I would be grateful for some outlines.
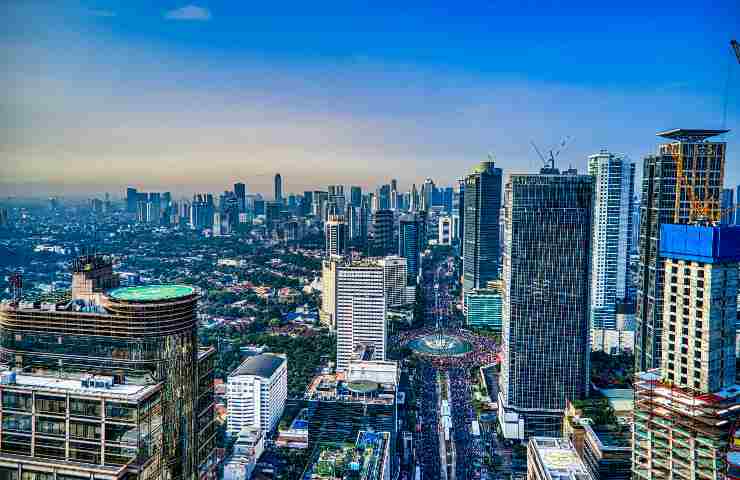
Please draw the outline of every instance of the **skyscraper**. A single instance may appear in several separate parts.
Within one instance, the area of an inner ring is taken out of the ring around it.
[[[177,285],[118,287],[109,257],[85,256],[73,261],[73,286],[71,292],[31,301],[7,301],[0,304],[0,362],[9,369],[2,373],[0,414],[3,420],[0,473],[5,477],[11,472],[31,478],[44,477],[126,479],[132,477],[158,479],[199,479],[213,462],[215,439],[213,384],[215,349],[198,349],[196,313],[198,294],[192,287]]]
[[[650,480],[669,477],[690,479],[717,478],[735,478],[740,465],[738,453],[736,428],[740,419],[740,386],[736,385],[736,369],[735,346],[738,282],[738,267],[740,260],[740,227],[662,224],[660,236],[660,255],[663,260],[663,288],[660,293],[663,300],[662,325],[662,359],[660,368],[635,374],[635,392],[632,470],[635,478]]]
[[[283,203],[282,177],[280,173],[277,173],[274,178],[274,201],[281,204]]]
[[[126,206],[127,212],[132,213],[137,213],[138,194],[137,189],[132,187],[128,187],[126,191]]]
[[[344,185],[328,185],[328,195],[327,199],[328,205],[328,215],[341,215],[344,213],[346,200],[344,192]]]
[[[385,360],[387,331],[386,326],[386,304],[384,275],[384,266],[377,260],[363,260],[336,267],[335,314],[337,337],[337,356],[336,367],[338,371],[346,370],[356,348],[372,349],[374,360]]]
[[[416,285],[420,271],[422,249],[426,247],[425,230],[422,225],[423,219],[416,214],[408,214],[402,215],[399,221],[399,245],[398,254],[402,257],[406,259],[408,270],[408,285]]]
[[[391,190],[390,185],[386,184],[379,187],[377,191],[378,205],[378,209],[383,210],[389,210],[391,207],[391,203],[390,199],[391,195]]]
[[[362,188],[359,186],[350,186],[350,203],[354,206],[361,206],[362,202]]]
[[[378,210],[373,214],[372,221],[372,232],[371,255],[377,257],[381,257],[397,253],[393,242],[394,232],[394,213],[390,210]]]
[[[431,210],[436,189],[434,182],[431,178],[426,178],[424,184],[422,185],[420,199],[420,210],[427,211]]]
[[[237,200],[240,213],[246,211],[246,185],[240,182],[234,184],[234,194]]]
[[[458,215],[459,229],[457,233],[457,238],[461,239],[459,243],[460,249],[460,256],[464,258],[464,243],[465,222],[464,224],[465,216],[465,179],[458,179]]]
[[[333,256],[342,256],[347,253],[349,241],[349,233],[348,226],[343,215],[330,215],[325,225],[326,251],[327,258],[331,258]]]
[[[724,130],[703,130],[677,129],[659,133],[660,137],[667,139],[668,143],[659,145],[657,155],[646,157],[643,164],[639,246],[639,278],[637,290],[635,349],[635,371],[642,371],[658,367],[661,360],[662,323],[663,305],[662,293],[663,285],[663,262],[658,253],[660,249],[660,224],[683,224],[705,218],[714,221],[719,221],[720,193],[723,182],[726,144],[722,142],[708,142],[707,139],[725,132]]]
[[[500,234],[500,214],[502,194],[502,170],[495,167],[494,161],[484,161],[474,168],[472,172],[465,178],[464,220],[463,293],[476,288],[484,288],[489,281],[499,278]]]
[[[616,312],[617,304],[626,302],[629,279],[628,260],[632,247],[632,202],[634,191],[634,175],[635,165],[622,156],[603,150],[598,154],[589,156],[588,173],[595,178],[594,223],[591,288],[591,328],[601,330],[613,330],[617,329]]]
[[[555,168],[548,168],[537,174],[512,174],[506,186],[503,270],[503,358],[500,381],[499,416],[502,431],[507,438],[524,439],[534,435],[559,436],[566,400],[582,399],[588,393],[589,371],[589,326],[590,270],[593,210],[593,180],[591,176],[575,174],[571,171],[561,175]],[[476,183],[469,180],[466,185],[466,200],[478,196]],[[469,214],[466,222],[468,231],[473,220]],[[474,247],[468,242],[466,249]]]
[[[407,289],[408,282],[407,277],[407,263],[406,259],[398,256],[389,256],[378,260],[380,264],[383,268],[384,272],[384,282],[386,306],[390,308],[403,306],[413,301],[413,296],[406,295],[409,290],[414,291],[414,289]]]

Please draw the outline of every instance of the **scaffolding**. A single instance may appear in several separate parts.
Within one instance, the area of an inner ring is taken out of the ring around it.
[[[638,479],[661,479],[665,478],[721,480],[729,478],[727,458],[735,426],[740,414],[740,386],[733,386],[712,394],[706,394],[675,386],[661,378],[658,369],[637,374],[634,387],[633,472]]]

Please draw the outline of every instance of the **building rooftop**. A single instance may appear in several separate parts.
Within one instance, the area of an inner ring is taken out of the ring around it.
[[[589,435],[598,443],[600,450],[623,451],[631,451],[631,432],[629,428],[621,428],[619,427],[611,428],[600,426],[591,426],[587,424],[584,428]]]
[[[304,398],[310,400],[354,402],[381,405],[394,405],[396,394],[395,386],[388,384],[380,384],[373,382],[349,382],[343,372],[335,374],[320,374],[313,379],[305,391]]]
[[[532,437],[530,440],[530,446],[534,447],[537,460],[547,477],[552,480],[589,480],[592,478],[586,467],[569,440],[558,438]]]
[[[655,135],[668,139],[687,142],[694,142],[703,141],[709,138],[729,132],[729,130],[723,129],[716,130],[714,129],[673,129],[670,130],[659,132]]]
[[[195,288],[185,285],[174,285],[150,285],[126,287],[115,288],[107,293],[110,298],[118,300],[131,301],[141,301],[145,302],[152,301],[170,300],[189,296],[195,293]]]
[[[248,375],[252,375],[267,378],[271,377],[277,369],[287,361],[285,357],[271,353],[264,353],[257,355],[248,357],[229,376]]]
[[[388,451],[390,436],[389,432],[379,432],[359,431],[356,443],[327,443],[319,444],[316,454],[312,459],[302,477],[303,480],[382,480],[389,473],[384,470],[389,467]]]
[[[19,374],[15,378],[15,382],[4,384],[2,387],[16,389],[14,388],[39,390],[54,393],[108,398],[134,402],[145,398],[160,388],[161,383],[156,383],[145,385],[121,384],[114,384],[108,387],[83,387],[80,379],[61,379],[56,377],[31,374]]]

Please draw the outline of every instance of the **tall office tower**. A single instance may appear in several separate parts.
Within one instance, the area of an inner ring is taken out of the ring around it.
[[[398,183],[397,179],[392,179],[390,185],[391,191],[398,191]]]
[[[359,186],[350,186],[350,203],[354,206],[360,206],[362,203],[362,188]]]
[[[280,174],[281,173],[277,173],[274,178],[274,201],[278,203],[282,204],[283,200],[282,178]]]
[[[433,199],[435,192],[436,188],[434,183],[431,178],[426,178],[424,183],[421,188],[420,203],[420,210],[426,211],[430,211],[433,204]]]
[[[408,283],[407,278],[407,262],[405,258],[397,256],[389,256],[378,260],[384,271],[384,286],[385,290],[386,306],[390,308],[403,306],[409,303],[413,302],[414,298],[407,295],[408,290],[407,287]]]
[[[344,185],[328,185],[328,194],[327,198],[328,204],[328,215],[341,215],[344,213],[346,200],[344,192]]]
[[[319,312],[319,319],[321,324],[333,331],[336,327],[335,317],[336,313],[336,271],[338,266],[344,264],[345,258],[334,258],[330,257],[322,262],[322,297],[321,306]]]
[[[457,234],[458,238],[461,239],[460,244],[460,255],[464,258],[464,243],[465,222],[464,224],[465,216],[465,179],[458,179],[458,208],[459,228]]]
[[[413,184],[410,194],[410,198],[409,211],[414,212],[420,210],[420,205],[419,192],[418,192],[415,184]]]
[[[720,206],[721,210],[720,223],[723,225],[734,225],[734,206],[734,190],[730,188],[728,189],[726,188],[721,190],[721,199]]]
[[[641,205],[640,196],[636,194],[633,198],[632,207],[632,234],[631,249],[630,254],[637,254],[639,245],[639,239],[641,220]],[[633,277],[631,280],[634,284],[635,280]]]
[[[304,191],[301,203],[301,216],[308,216],[312,214],[313,192],[311,191]]]
[[[246,184],[239,182],[234,184],[234,188],[233,192],[238,202],[239,210],[240,212],[244,212],[246,209]]]
[[[199,350],[197,342],[197,294],[193,288],[179,285],[159,285],[105,289],[115,283],[109,258],[94,256],[79,258],[73,265],[73,291],[44,297],[0,302],[0,363],[13,370],[0,374],[0,414],[3,424],[0,446],[0,475],[5,478],[100,478],[110,480],[137,478],[194,480],[207,476],[208,466],[214,464],[215,428],[213,388],[214,349]]]
[[[736,225],[740,225],[740,185],[738,185],[735,189],[735,209],[733,217],[733,224]]]
[[[373,214],[372,221],[372,232],[371,255],[377,257],[382,257],[394,254],[397,252],[393,241],[394,237],[394,213],[390,210],[378,210]]]
[[[630,281],[628,266],[629,255],[632,249],[632,201],[634,193],[634,177],[635,165],[624,157],[603,150],[598,154],[589,156],[588,167],[588,174],[595,178],[594,222],[592,260],[591,295],[591,328],[598,330],[616,330],[617,326],[616,316],[617,304],[628,302],[627,288]]]
[[[325,225],[326,253],[327,258],[331,258],[333,256],[342,256],[347,254],[349,243],[349,229],[344,216],[340,215],[330,215]]]
[[[475,328],[484,328],[500,332],[502,329],[502,282],[499,280],[489,282],[487,288],[477,289],[470,292],[467,296],[466,322],[468,326]]]
[[[499,398],[499,417],[502,430],[507,438],[525,439],[531,436],[559,435],[566,401],[580,399],[588,393],[590,344],[589,325],[590,271],[594,189],[592,177],[568,172],[561,175],[556,168],[546,168],[539,174],[512,174],[506,186],[503,273],[503,357]],[[466,204],[478,195],[476,183],[468,180],[466,187]],[[476,220],[469,215],[466,221],[467,231]],[[467,243],[466,254],[474,247]]]
[[[378,209],[383,210],[389,210],[391,207],[390,197],[391,197],[390,191],[391,193],[390,185],[386,184],[379,187],[377,191],[378,205]]]
[[[720,193],[723,184],[726,142],[710,142],[706,139],[725,132],[724,130],[699,130],[677,129],[657,134],[669,141],[659,146],[657,155],[646,157],[643,164],[639,246],[639,266],[635,322],[635,371],[643,371],[660,366],[661,354],[663,302],[662,298],[663,280],[663,262],[658,253],[660,249],[660,224],[684,224],[707,218],[711,221],[719,221]]]
[[[218,237],[222,235],[222,216],[220,212],[215,212],[213,215],[212,232],[212,236]]]
[[[128,187],[126,191],[126,208],[127,212],[132,213],[137,213],[138,194],[137,189],[132,187]]]
[[[416,214],[405,214],[400,217],[399,224],[399,247],[398,252],[400,256],[406,259],[408,267],[408,285],[416,285],[420,274],[421,258],[421,252],[426,246],[425,231],[422,218]]]
[[[439,190],[440,194],[440,204],[443,208],[443,211],[449,214],[453,213],[453,207],[454,189],[451,187],[445,187]]]
[[[390,209],[394,211],[398,211],[400,208],[399,201],[402,198],[398,191],[394,190],[391,190],[390,195]]]
[[[336,367],[338,372],[346,370],[356,348],[360,347],[373,350],[373,360],[385,361],[387,331],[386,326],[386,300],[385,296],[384,267],[378,260],[360,260],[336,268],[336,287],[335,294],[336,310],[335,317],[337,336],[337,356]]]
[[[438,235],[437,242],[439,245],[443,245],[448,246],[452,244],[453,234],[453,221],[451,216],[444,215],[439,217],[438,222]]]
[[[270,353],[265,353],[259,355],[247,357],[237,369],[230,373],[227,380],[227,390],[226,394],[229,410],[228,433],[235,438],[242,430],[250,428],[258,428],[267,435],[275,429],[283,413],[287,397],[287,356]]]
[[[326,220],[328,197],[328,192],[322,191],[314,191],[312,197],[313,202],[312,205],[312,214],[317,217],[324,221]]]
[[[735,349],[738,267],[740,260],[740,227],[662,224],[660,236],[660,250],[664,279],[661,295],[664,307],[662,314],[662,361],[660,367],[636,374],[634,389],[635,393],[632,466],[633,478],[649,480],[667,478],[703,479],[736,478],[740,467],[740,454],[737,444],[737,427],[740,420],[740,386],[736,385]]]
[[[463,293],[478,288],[484,288],[489,280],[499,279],[500,232],[500,216],[502,193],[502,170],[495,167],[494,161],[484,161],[474,168],[472,172],[465,178],[465,211],[464,223],[465,229],[463,237],[464,244],[463,269]]]

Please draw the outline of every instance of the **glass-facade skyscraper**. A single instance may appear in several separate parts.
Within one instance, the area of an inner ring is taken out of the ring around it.
[[[465,178],[464,197],[464,229],[463,240],[464,244],[463,261],[463,293],[479,288],[486,288],[487,282],[499,278],[500,234],[500,216],[502,193],[502,170],[496,167],[493,161],[484,161],[474,168],[472,172]]]
[[[426,247],[425,229],[423,223],[425,219],[415,214],[406,214],[401,217],[399,221],[399,255],[407,260],[407,280],[409,285],[416,285],[419,274],[421,262],[421,250]]]
[[[590,348],[589,327],[590,267],[592,244],[593,195],[593,177],[569,171],[561,175],[557,169],[549,168],[538,174],[518,174],[510,176],[505,193],[505,234],[502,283],[504,312],[503,317],[503,358],[500,381],[499,417],[504,437],[524,440],[531,436],[559,436],[566,400],[582,399],[588,393]]]

